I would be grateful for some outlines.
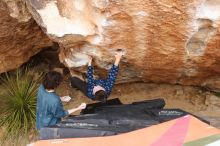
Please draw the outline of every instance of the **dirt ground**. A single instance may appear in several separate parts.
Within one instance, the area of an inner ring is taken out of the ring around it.
[[[120,99],[122,103],[126,104],[131,103],[135,101],[140,101],[158,98],[162,98],[165,100],[166,104],[165,108],[179,108],[196,115],[204,118],[211,122],[211,125],[220,128],[220,107],[208,104],[207,103],[207,95],[211,95],[212,93],[198,87],[186,86],[174,85],[164,84],[160,84],[134,83],[125,84],[115,85],[112,93],[109,99],[118,98]],[[61,96],[68,95],[72,97],[71,101],[65,105],[65,108],[72,108],[78,106],[82,101],[88,104],[93,102],[82,94],[80,91],[70,87],[69,81],[66,78],[61,85],[57,90],[57,93]]]

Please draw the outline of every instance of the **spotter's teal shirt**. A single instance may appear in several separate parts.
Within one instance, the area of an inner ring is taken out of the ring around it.
[[[56,124],[61,121],[61,118],[66,116],[68,115],[68,111],[64,110],[62,103],[59,96],[54,92],[47,92],[42,84],[39,88],[37,96],[37,103],[36,120],[36,126],[39,131],[42,127],[44,127],[51,126]]]

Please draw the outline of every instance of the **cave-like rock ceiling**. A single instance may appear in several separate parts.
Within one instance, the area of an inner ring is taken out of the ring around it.
[[[88,56],[94,57],[94,64],[97,70],[99,70],[98,75],[101,76],[109,69],[114,59],[114,53],[119,48],[123,49],[126,55],[124,56],[120,65],[120,72],[118,78],[118,82],[124,82],[141,81],[148,82],[203,86],[215,89],[220,89],[220,0],[153,0],[59,0],[28,0],[25,2],[22,0],[5,0],[1,3],[0,16],[0,54],[0,72],[7,71],[18,67],[43,48],[52,45],[52,42],[58,42],[60,47],[60,61],[68,67],[70,67],[80,72],[85,72]]]

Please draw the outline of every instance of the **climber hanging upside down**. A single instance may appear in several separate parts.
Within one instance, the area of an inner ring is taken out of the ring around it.
[[[92,61],[92,57],[89,57],[87,73],[87,83],[77,77],[76,78],[72,72],[73,71],[70,71],[71,75],[70,82],[71,80],[71,86],[74,88],[76,88],[83,92],[86,96],[93,100],[97,100],[102,102],[106,102],[108,96],[110,96],[111,92],[115,82],[119,68],[119,63],[124,52],[120,49],[116,52],[115,57],[115,61],[110,70],[106,79],[97,79],[97,80],[93,78],[93,72]]]

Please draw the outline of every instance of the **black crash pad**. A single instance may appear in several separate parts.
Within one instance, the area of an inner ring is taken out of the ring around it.
[[[162,99],[157,99],[138,102],[135,102],[131,104],[121,104],[120,99],[112,99],[114,100],[109,100],[106,104],[98,103],[88,105],[86,109],[82,111],[80,115],[69,117],[65,119],[60,123],[54,126],[43,128],[40,131],[40,135],[41,139],[67,138],[76,137],[84,137],[105,136],[114,135],[127,132],[154,125],[161,123],[181,117],[187,115],[189,113],[179,109],[162,109],[165,105],[165,101]]]

